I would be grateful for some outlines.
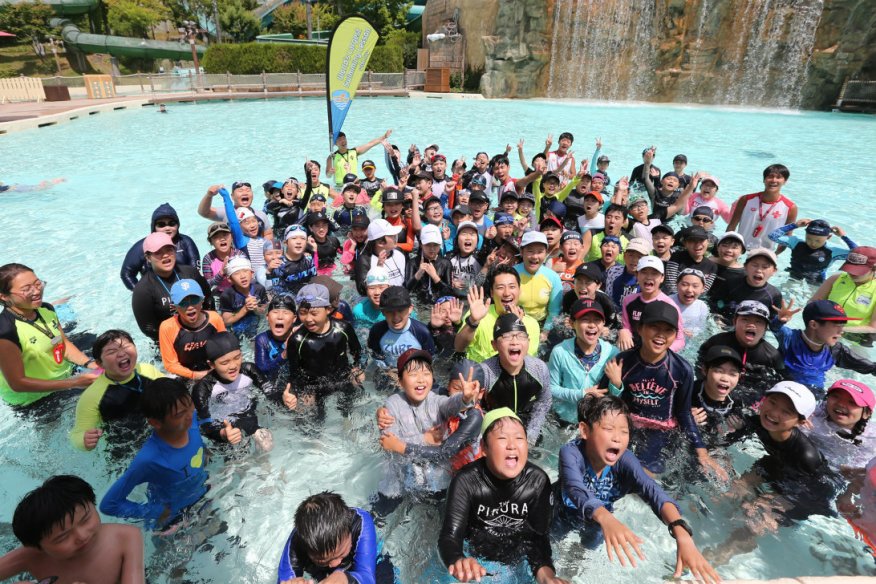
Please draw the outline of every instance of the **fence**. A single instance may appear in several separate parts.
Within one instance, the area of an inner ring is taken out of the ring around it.
[[[837,100],[836,107],[842,111],[876,111],[876,81],[856,80],[846,80],[842,88],[840,95]]]
[[[24,101],[44,101],[46,97],[42,82],[40,78],[17,77],[11,78],[0,78],[0,103]]]

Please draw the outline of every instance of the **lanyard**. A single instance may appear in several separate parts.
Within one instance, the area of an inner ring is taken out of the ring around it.
[[[759,196],[759,203],[758,210],[759,222],[763,222],[765,217],[770,214],[773,209],[781,200],[780,199],[772,203],[768,208],[765,213],[761,211],[763,204],[762,200]]]
[[[171,292],[170,290],[165,283],[162,277],[157,274],[156,273],[156,278],[157,276],[158,280],[167,293],[168,296],[171,296]],[[175,276],[177,282],[181,280],[175,270],[171,273]]]
[[[57,342],[55,334],[53,335],[49,326],[45,321],[40,313],[35,309],[36,318],[32,321],[28,320],[13,310],[6,308],[14,318],[31,326],[50,339],[53,343],[53,344]]]

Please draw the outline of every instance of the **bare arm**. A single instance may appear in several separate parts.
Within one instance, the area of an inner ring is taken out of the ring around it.
[[[145,584],[145,574],[143,545],[143,540],[139,529],[129,526],[118,526],[124,529],[124,536],[122,542],[124,546],[123,551],[122,566],[120,584]]]
[[[0,342],[0,371],[13,391],[24,393],[58,391],[67,390],[76,387],[85,387],[100,375],[96,373],[86,373],[73,377],[57,380],[44,380],[25,376],[24,365],[19,348],[10,341],[3,339]]]
[[[218,221],[219,217],[215,209],[211,205],[213,197],[218,193],[218,190],[224,185],[211,185],[208,189],[205,195],[204,195],[199,203],[197,211],[201,217],[214,221]]]
[[[519,157],[519,161],[524,172],[529,168],[528,164],[525,157],[524,150],[524,140],[521,138],[518,143],[517,148]]]
[[[848,333],[866,333],[871,334],[876,333],[876,311],[875,309],[871,317],[869,325],[865,325],[851,326],[844,327],[843,332]]]
[[[422,220],[419,211],[419,194],[420,196],[419,189],[415,188],[411,190],[412,203],[412,207],[414,210],[411,217],[413,230],[419,234],[422,229]]]
[[[526,188],[524,187],[537,179],[543,175],[537,170],[528,174],[522,178],[517,180],[515,184],[518,193],[521,193]]]
[[[363,145],[358,146],[354,149],[359,155],[363,154],[384,140],[388,139],[392,132],[390,128],[382,135],[374,139]]]
[[[744,203],[745,196],[740,196],[734,206],[733,214],[729,223],[728,224],[727,231],[734,231],[738,225],[741,219],[742,213],[745,207],[745,201]]]

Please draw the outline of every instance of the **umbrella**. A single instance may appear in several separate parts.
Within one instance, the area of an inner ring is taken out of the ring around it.
[[[0,37],[16,37],[16,35],[14,34],[3,31],[0,31]]]

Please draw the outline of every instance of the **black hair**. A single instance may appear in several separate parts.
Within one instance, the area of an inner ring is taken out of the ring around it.
[[[497,429],[501,421],[502,422],[511,421],[518,424],[522,427],[524,431],[524,435],[527,435],[527,430],[526,426],[519,418],[515,418],[510,416],[504,416],[496,419],[484,430],[482,438],[485,443],[489,434],[495,429]]]
[[[308,556],[316,556],[325,557],[335,552],[346,535],[352,535],[352,529],[356,514],[354,510],[348,507],[341,496],[331,491],[325,491],[306,498],[298,507],[294,516],[294,520],[296,536],[302,544]]]
[[[862,444],[862,440],[858,438],[866,429],[869,419],[862,416],[862,418],[856,422],[851,431],[841,430],[837,432],[838,436],[851,442],[856,446],[860,446]],[[869,407],[865,407],[863,408],[865,412],[872,413]]]
[[[0,293],[7,294],[11,293],[12,282],[16,276],[24,272],[32,272],[32,269],[20,263],[8,263],[0,267]]]
[[[93,344],[92,349],[92,354],[96,361],[100,361],[103,349],[111,342],[120,340],[134,343],[133,339],[128,332],[120,329],[110,329],[99,335]]]
[[[309,160],[305,162],[304,167],[304,171],[309,180],[309,165],[313,164],[317,166],[317,167],[321,169],[321,166],[318,161],[314,160]]]
[[[482,151],[476,153],[475,158],[476,158],[482,154],[487,157],[489,157],[489,156],[486,152]]]
[[[24,546],[39,548],[40,541],[49,534],[56,526],[63,526],[68,519],[72,521],[77,508],[96,504],[95,493],[89,483],[74,475],[57,475],[49,478],[40,486],[26,494],[16,507],[12,521],[13,534]]]
[[[140,407],[141,411],[147,419],[164,420],[179,403],[187,403],[192,399],[185,383],[177,379],[171,378],[159,378],[150,383],[149,390],[142,393],[140,399]]]
[[[610,213],[614,212],[621,213],[623,217],[626,217],[628,213],[628,209],[624,206],[616,203],[611,203],[606,209],[604,215],[608,215]]]
[[[485,280],[484,287],[487,296],[491,296],[493,283],[498,275],[506,274],[510,274],[514,276],[519,286],[521,281],[520,275],[514,267],[506,264],[498,264],[491,269],[488,273]]]
[[[579,423],[584,423],[591,427],[602,419],[605,414],[617,412],[626,417],[631,429],[633,425],[629,409],[626,403],[619,397],[611,395],[600,396],[590,393],[578,401],[577,405],[578,419]]]
[[[790,171],[785,165],[781,164],[772,164],[765,168],[763,172],[763,178],[766,179],[769,174],[776,173],[781,175],[787,181],[790,176]]]
[[[493,157],[490,162],[490,168],[493,168],[496,164],[500,163],[504,163],[506,165],[510,166],[509,160],[506,154],[498,154]]]
[[[416,356],[409,359],[405,364],[401,373],[417,371],[423,369],[427,369],[431,374],[433,371],[433,364],[425,358]]]
[[[569,142],[574,142],[574,138],[572,134],[569,132],[565,132],[561,133],[557,141],[567,138],[571,141]]]
[[[542,159],[546,161],[546,157],[543,152],[539,152],[533,156],[531,160],[531,164],[534,165],[536,160]]]

